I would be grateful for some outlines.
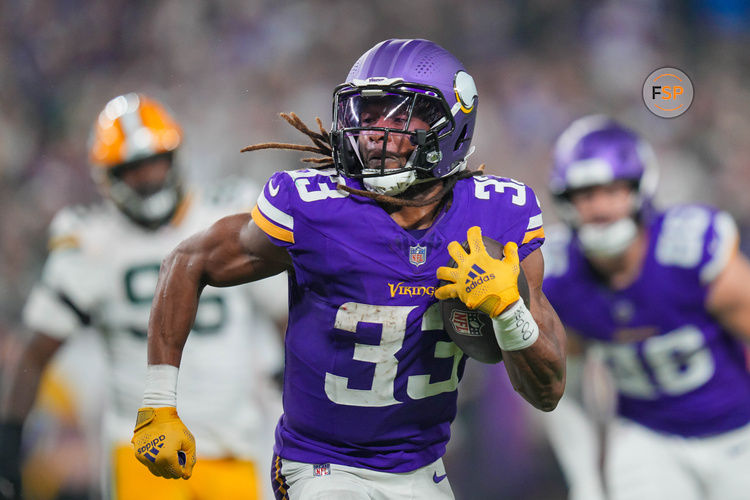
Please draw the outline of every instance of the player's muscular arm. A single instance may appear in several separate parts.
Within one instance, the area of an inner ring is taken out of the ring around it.
[[[20,498],[21,482],[21,446],[22,426],[34,402],[42,372],[63,342],[41,333],[36,333],[24,347],[19,360],[15,366],[5,368],[0,406],[0,499]]]
[[[201,291],[206,285],[223,287],[236,285],[253,281],[277,274],[291,267],[291,260],[285,249],[272,244],[266,235],[252,222],[250,214],[238,214],[221,219],[208,229],[184,241],[163,261],[149,321],[148,362],[153,365],[164,364],[179,366],[182,350],[195,318]]]
[[[740,337],[746,342],[750,342],[750,285],[750,260],[740,252],[736,252],[730,259],[723,270],[712,283],[707,299],[707,308],[717,319],[727,329]]]
[[[196,446],[194,438],[177,414],[176,405],[177,368],[180,363],[182,351],[196,315],[200,293],[205,286],[230,286],[260,279],[279,273],[290,266],[291,262],[285,250],[274,246],[252,221],[250,214],[239,214],[221,219],[208,229],[184,241],[163,261],[149,319],[148,352],[149,366],[142,408],[138,412],[132,442],[136,458],[155,475],[170,478],[189,478],[196,462]]]
[[[5,382],[2,388],[2,401],[0,405],[0,422],[24,422],[35,400],[38,386],[42,373],[55,353],[64,342],[38,331],[24,346],[17,364],[9,369],[3,378]]]
[[[528,401],[537,408],[544,411],[552,411],[556,406],[564,391],[565,378],[566,337],[562,324],[542,291],[542,281],[544,266],[541,250],[537,249],[526,257],[521,264],[529,285],[530,295],[530,311],[539,328],[539,337],[532,345],[524,349],[503,352],[503,359],[510,379],[515,389]]]
[[[528,309],[520,298],[517,283],[519,272],[519,260],[517,243],[511,241],[505,244],[502,259],[495,259],[488,254],[482,239],[481,228],[473,225],[467,232],[468,254],[456,240],[448,244],[448,252],[456,263],[456,267],[438,267],[436,274],[437,278],[448,282],[435,291],[435,297],[440,300],[458,298],[471,309],[478,309],[488,314],[493,320],[494,334],[502,351],[508,373],[515,389],[534,406],[545,411],[553,410],[563,393],[565,378],[565,334],[559,319],[542,291],[542,280],[544,268],[543,258],[540,250],[534,250],[521,264],[528,282],[530,294],[530,303]],[[479,272],[483,277],[472,282]]]

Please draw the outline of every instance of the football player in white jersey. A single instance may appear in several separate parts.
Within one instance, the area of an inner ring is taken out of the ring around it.
[[[272,282],[250,288],[205,289],[201,298],[192,336],[185,349],[181,378],[181,416],[200,439],[199,462],[193,480],[176,482],[153,476],[135,460],[130,443],[134,414],[142,404],[142,389],[146,376],[146,343],[149,312],[162,259],[181,241],[224,215],[250,209],[259,191],[245,182],[212,190],[192,190],[184,187],[173,157],[183,137],[179,125],[159,102],[142,94],[131,93],[113,98],[100,113],[94,125],[89,153],[94,175],[107,200],[91,208],[64,208],[51,223],[50,253],[40,279],[32,291],[24,311],[24,320],[34,335],[28,343],[3,401],[0,441],[0,498],[20,497],[19,475],[21,428],[33,402],[40,373],[63,343],[89,326],[99,331],[106,341],[111,373],[109,392],[111,399],[104,414],[108,494],[119,500],[151,498],[170,499],[251,499],[260,498],[259,459],[264,465],[271,455],[270,439],[266,450],[262,444],[273,428],[263,426],[277,418],[275,396],[268,383],[273,372],[281,368],[280,340],[267,304],[278,301],[282,310],[286,309],[285,290]],[[261,307],[256,296],[266,296]]]

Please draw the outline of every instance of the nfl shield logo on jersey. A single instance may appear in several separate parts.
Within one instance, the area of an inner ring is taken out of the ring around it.
[[[426,262],[426,246],[421,246],[417,244],[416,246],[409,246],[409,262],[414,265],[418,267]]]
[[[330,470],[330,463],[323,464],[313,464],[313,476],[316,477],[325,476],[330,475],[331,471]]]

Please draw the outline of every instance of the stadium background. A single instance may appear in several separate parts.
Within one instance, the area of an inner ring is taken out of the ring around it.
[[[317,115],[329,124],[332,90],[359,55],[380,40],[392,37],[422,37],[434,40],[460,57],[476,80],[481,100],[472,166],[487,163],[487,172],[510,176],[532,185],[540,196],[548,223],[555,219],[554,208],[545,191],[552,142],[572,119],[591,112],[608,112],[638,130],[655,145],[662,169],[659,199],[663,205],[689,199],[714,203],[734,214],[746,236],[750,227],[750,60],[750,4],[742,0],[563,0],[427,0],[369,2],[321,0],[293,1],[276,0],[164,1],[6,0],[0,6],[0,363],[9,366],[25,333],[20,324],[20,310],[46,254],[46,227],[56,210],[67,204],[92,202],[98,196],[86,164],[86,140],[95,116],[110,97],[130,91],[145,91],[169,104],[187,134],[179,159],[193,181],[202,183],[236,174],[263,181],[272,171],[299,167],[297,154],[285,152],[238,153],[244,145],[267,140],[298,140],[300,136],[276,115],[281,111],[294,111],[310,123]],[[463,385],[461,408],[447,462],[457,498],[564,499],[563,479],[533,417],[509,387],[503,367],[472,366]],[[104,369],[97,350],[91,350],[85,382],[75,381],[81,370],[62,368],[56,383],[75,388],[67,400],[52,390],[31,421],[28,445],[35,461],[25,472],[35,479],[37,498],[49,498],[64,490],[75,496],[96,488],[96,445],[91,443],[101,388],[89,374]],[[692,107],[680,118],[665,120],[648,113],[641,99],[642,82],[652,70],[675,65],[690,75],[696,92]]]

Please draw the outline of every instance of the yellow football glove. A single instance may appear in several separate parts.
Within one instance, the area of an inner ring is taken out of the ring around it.
[[[504,247],[504,258],[501,260],[493,258],[487,253],[479,226],[473,226],[466,232],[470,251],[467,255],[462,245],[455,241],[448,245],[449,255],[457,262],[457,267],[438,267],[436,278],[452,282],[435,290],[435,297],[440,300],[458,298],[471,309],[478,309],[494,317],[498,315],[520,298],[517,282],[519,273],[519,262],[517,245],[514,241],[506,243]]]
[[[180,419],[175,407],[160,407],[156,408],[147,407],[139,409],[133,438],[130,440],[134,447],[136,458],[148,468],[153,475],[174,479],[182,478],[189,479],[196,461],[195,440],[193,436]]]

